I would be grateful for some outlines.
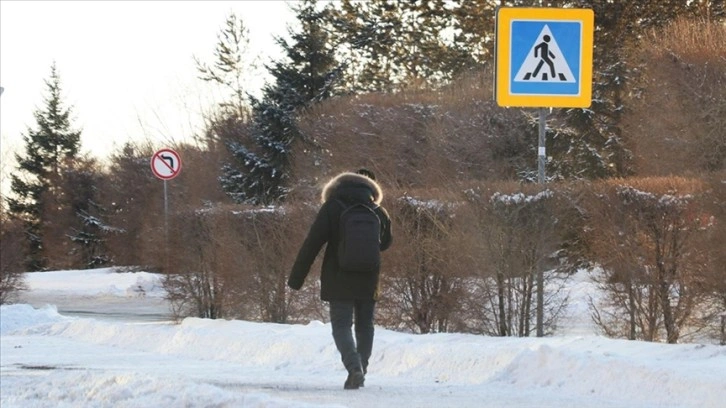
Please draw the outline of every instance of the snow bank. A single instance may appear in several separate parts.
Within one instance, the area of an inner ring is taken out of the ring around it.
[[[52,373],[45,376],[35,376],[13,381],[12,395],[2,399],[2,405],[9,407],[39,407],[68,408],[81,406],[91,408],[189,407],[309,408],[342,407],[339,405],[311,404],[303,402],[291,401],[261,393],[240,393],[226,390],[220,387],[172,378],[167,378],[135,373],[125,374],[111,374],[72,370],[62,375]],[[27,401],[36,401],[30,405]]]
[[[26,283],[30,291],[36,294],[45,293],[57,295],[90,296],[102,296],[141,297],[149,296],[154,297],[163,297],[165,293],[161,284],[161,275],[147,272],[121,272],[115,268],[101,268],[99,269],[77,270],[46,272],[32,272],[24,274]]]
[[[48,305],[40,309],[36,309],[29,305],[25,304],[19,304],[15,305],[5,305],[1,306],[0,318],[0,335],[4,335],[22,329],[29,329],[58,322],[68,321],[69,318],[59,315],[56,306]]]
[[[629,406],[646,406],[717,407],[726,397],[723,380],[726,373],[726,348],[709,345],[672,345],[614,340],[593,336],[542,338],[498,338],[461,334],[414,335],[394,332],[378,328],[374,354],[370,367],[372,377],[404,379],[415,384],[490,385],[512,386],[529,390],[538,389],[555,393],[560,391],[600,400],[619,401]],[[90,319],[66,319],[50,308],[32,309],[25,305],[2,306],[3,334],[43,336],[66,339],[78,343],[171,357],[180,360],[207,361],[234,365],[240,371],[264,372],[269,376],[279,375],[285,381],[294,381],[297,376],[314,377],[340,371],[339,357],[331,340],[329,324],[314,322],[307,325],[285,325],[189,318],[178,324],[121,324]],[[189,388],[182,382],[173,386],[152,378],[106,374],[98,376],[85,372],[72,374],[71,381],[85,382],[86,392],[97,392],[109,401],[122,402],[153,395],[162,402],[165,394]],[[192,405],[227,400],[226,390],[195,386],[195,396],[187,395],[181,399]]]

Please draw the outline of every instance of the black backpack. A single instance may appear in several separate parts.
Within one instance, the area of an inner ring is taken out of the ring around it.
[[[355,203],[349,206],[343,202],[339,201],[344,207],[340,217],[339,227],[338,258],[340,270],[345,273],[377,273],[380,268],[380,240],[381,222],[375,211],[376,207],[372,207],[363,203]]]

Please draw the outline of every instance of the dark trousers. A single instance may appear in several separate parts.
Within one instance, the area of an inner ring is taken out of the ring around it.
[[[333,339],[340,354],[343,364],[348,371],[359,370],[367,371],[368,362],[371,355],[374,335],[374,320],[375,300],[356,300],[354,301],[330,301],[329,305]],[[355,340],[352,333],[353,318],[355,318]]]

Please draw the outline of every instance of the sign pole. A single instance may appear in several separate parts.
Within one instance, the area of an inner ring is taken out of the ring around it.
[[[168,149],[162,149],[154,153],[151,160],[151,169],[155,176],[164,181],[164,242],[164,266],[167,273],[169,270],[169,249],[168,204],[168,192],[167,181],[176,177],[180,173],[182,164],[181,158],[175,150]]]
[[[167,274],[169,271],[169,255],[168,222],[168,199],[167,180],[163,180],[164,190],[164,225],[165,247],[165,267]]]
[[[546,183],[545,169],[546,159],[546,148],[545,144],[546,130],[546,108],[539,108],[539,115],[538,170],[538,182],[543,190]],[[536,306],[536,329],[537,337],[544,337],[544,332],[543,328],[544,320],[544,312],[543,308],[544,298],[544,276],[543,268],[541,264],[541,260],[538,259],[536,290],[537,303]]]
[[[546,163],[545,137],[547,112],[543,106],[561,108],[585,108],[591,106],[592,86],[592,69],[594,22],[594,13],[592,9],[574,9],[535,7],[501,7],[496,10],[495,73],[495,97],[498,105],[508,107],[513,106],[539,108],[538,181],[543,190],[546,183],[545,167]],[[544,296],[543,259],[537,260],[536,304],[536,330],[538,338],[544,336],[543,323]]]
[[[538,159],[538,183],[543,186],[546,182],[545,177],[546,151],[545,143],[546,127],[546,108],[539,108],[539,126]]]

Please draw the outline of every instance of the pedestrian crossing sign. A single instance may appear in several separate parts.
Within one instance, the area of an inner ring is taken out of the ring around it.
[[[498,8],[496,18],[496,56],[495,97],[499,106],[542,107],[587,107],[591,106],[594,12],[590,9],[532,8]]]

